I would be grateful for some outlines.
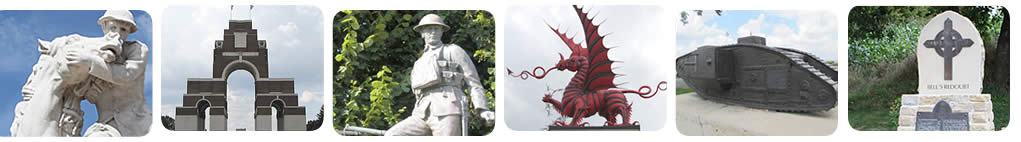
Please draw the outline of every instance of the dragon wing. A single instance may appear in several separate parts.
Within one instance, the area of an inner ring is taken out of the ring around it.
[[[599,25],[594,24],[592,18],[588,18],[588,13],[586,13],[575,4],[574,8],[583,26],[586,46],[588,50],[586,56],[589,60],[589,71],[586,77],[586,87],[590,90],[604,90],[610,88],[616,88],[617,86],[613,82],[617,74],[612,71],[612,65],[615,61],[610,60],[608,57],[608,53],[609,49],[603,43],[604,35],[599,35]]]
[[[573,38],[567,37],[566,33],[563,33],[558,30],[551,27],[572,51],[572,56],[583,56],[587,58],[589,66],[587,74],[585,74],[585,78],[584,88],[588,90],[603,90],[618,87],[613,82],[617,74],[612,71],[612,65],[615,61],[610,60],[607,54],[609,50],[603,43],[604,36],[599,34],[599,25],[594,24],[592,18],[588,18],[588,14],[576,5],[573,5],[574,9],[580,19],[584,32],[586,48],[582,48],[581,44],[573,42]]]

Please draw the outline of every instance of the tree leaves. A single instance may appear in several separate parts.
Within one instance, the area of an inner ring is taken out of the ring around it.
[[[850,65],[873,65],[879,63],[888,63],[897,62],[912,54],[917,46],[916,41],[921,28],[934,16],[944,11],[955,11],[967,17],[973,22],[986,42],[995,41],[999,31],[999,26],[1003,17],[999,10],[1003,7],[981,6],[859,6],[852,9],[848,17],[849,51],[849,59]]]

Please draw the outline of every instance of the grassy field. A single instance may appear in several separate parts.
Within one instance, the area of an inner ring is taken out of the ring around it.
[[[867,85],[861,88],[854,89],[848,93],[849,97],[848,108],[848,121],[854,129],[864,131],[891,131],[896,130],[899,107],[899,101],[901,94],[912,94],[916,93],[917,81],[904,80],[902,81],[897,81]]]
[[[885,82],[875,83],[867,85],[860,85],[860,88],[852,89],[849,93],[848,111],[849,115],[848,120],[850,124],[854,129],[862,131],[895,131],[897,126],[897,121],[900,105],[900,94],[917,94],[917,80],[893,80]],[[1009,94],[1008,89],[996,84],[985,83],[982,93],[990,94],[992,95],[995,129],[1000,130],[1008,125],[1009,119]]]
[[[678,95],[694,92],[694,90],[690,88],[677,88],[676,91],[676,95]]]

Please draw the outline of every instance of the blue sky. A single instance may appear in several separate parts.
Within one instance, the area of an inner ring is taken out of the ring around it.
[[[723,45],[736,43],[736,38],[752,35],[767,37],[767,46],[793,48],[811,53],[827,61],[835,61],[837,57],[837,24],[834,15],[825,11],[770,11],[744,10],[724,11],[721,15],[717,15],[709,9],[701,16],[689,14],[688,24],[677,22],[676,40],[677,52],[676,56],[684,55],[700,46],[709,45]],[[687,13],[694,13],[692,10]]]
[[[0,84],[0,99],[0,136],[10,136],[9,126],[12,121],[15,104],[22,100],[21,93],[21,88],[25,83],[32,70],[32,66],[38,61],[39,53],[37,49],[37,39],[52,40],[57,37],[73,34],[78,34],[89,37],[100,37],[104,35],[96,20],[103,15],[104,11],[97,10],[95,11],[0,11],[0,34],[0,53],[5,54],[0,57],[0,80],[4,80]],[[152,43],[152,23],[151,17],[147,12],[133,10],[134,20],[139,27],[137,32],[128,36],[128,41],[140,41],[149,46],[150,52],[154,47]],[[150,53],[145,78],[145,88],[146,103],[151,106],[152,102],[151,84],[152,78],[152,51]],[[95,106],[83,100],[82,109],[86,112],[84,130],[97,120]]]

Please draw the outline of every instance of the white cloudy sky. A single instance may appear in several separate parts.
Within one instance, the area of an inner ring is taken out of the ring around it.
[[[811,53],[827,61],[835,61],[837,57],[837,21],[831,13],[824,11],[752,11],[748,10],[724,11],[722,15],[717,15],[709,9],[700,16],[690,13],[688,19],[689,23],[676,22],[676,36],[677,56],[681,56],[690,52],[700,46],[709,45],[724,45],[736,43],[737,38],[750,35],[762,36],[767,38],[767,46],[793,48]]]
[[[626,83],[618,86],[625,89],[637,89],[644,84],[654,87],[657,83],[673,78],[674,53],[672,47],[672,32],[663,28],[669,28],[674,20],[663,13],[663,9],[652,6],[584,6],[597,23],[602,22],[601,35],[608,35],[604,40],[604,44],[616,48],[609,51],[609,59],[620,61],[614,64],[614,72],[625,75],[615,79],[615,83]],[[537,66],[549,67],[555,65],[559,58],[558,53],[570,54],[569,48],[545,25],[551,25],[578,37],[577,42],[583,41],[581,23],[571,6],[544,6],[542,7],[512,7],[508,9],[506,18],[505,47],[504,60],[507,68],[517,72],[531,69]],[[504,89],[507,94],[504,102],[509,109],[505,109],[507,127],[515,130],[536,131],[543,130],[559,116],[554,110],[547,108],[548,104],[541,102],[543,95],[551,90],[565,87],[574,74],[566,71],[552,71],[542,80],[529,79],[523,80],[506,76]],[[628,99],[633,105],[632,119],[640,122],[643,130],[658,130],[664,125],[667,97],[673,94],[673,90],[667,89],[651,99],[643,99],[633,94],[628,94]],[[606,119],[596,115],[585,120],[596,126],[601,126]],[[562,91],[552,95],[558,101],[562,96]]]
[[[295,78],[295,91],[299,96],[299,105],[306,106],[306,120],[314,119],[323,104],[323,55],[323,22],[321,13],[318,8],[307,6],[255,6],[251,13],[254,27],[259,33],[259,40],[267,40],[270,78]],[[182,105],[182,96],[186,92],[186,78],[212,78],[212,53],[214,40],[222,40],[223,30],[227,28],[229,7],[186,7],[177,6],[167,8],[163,15],[162,66],[162,106],[162,115],[175,116],[174,108]],[[254,131],[254,78],[246,71],[240,70],[232,73],[228,80],[228,130],[243,128]],[[248,6],[237,6],[240,11],[234,14],[233,19],[249,19]]]

